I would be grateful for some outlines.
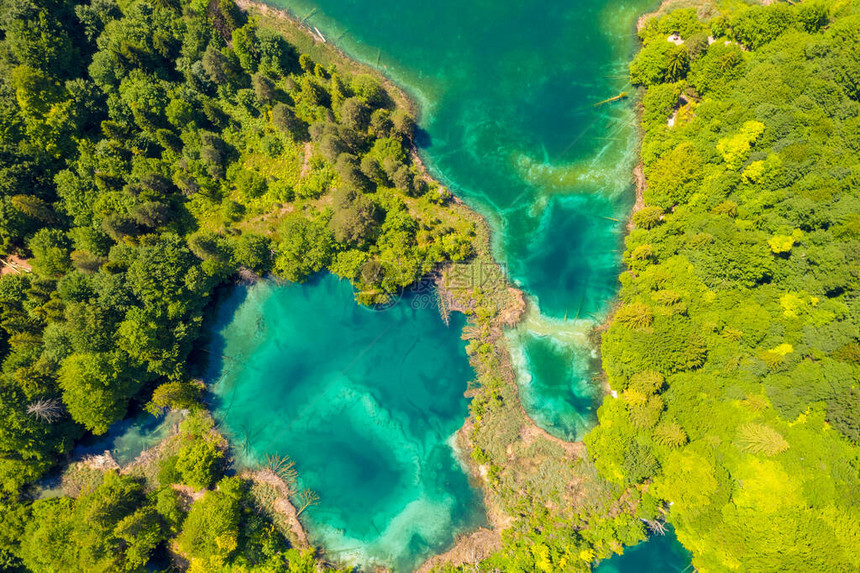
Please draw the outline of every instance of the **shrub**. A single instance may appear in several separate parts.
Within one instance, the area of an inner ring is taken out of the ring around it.
[[[204,489],[209,487],[219,476],[224,458],[224,454],[215,441],[208,437],[193,439],[181,448],[176,459],[175,469],[182,482],[197,489]]]

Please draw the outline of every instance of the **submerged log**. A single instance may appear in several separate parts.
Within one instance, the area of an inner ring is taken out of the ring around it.
[[[622,92],[615,96],[601,101],[594,104],[593,107],[597,107],[601,105],[613,102],[622,100],[627,98],[627,92]]]

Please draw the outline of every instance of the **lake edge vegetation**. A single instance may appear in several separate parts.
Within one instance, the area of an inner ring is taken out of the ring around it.
[[[229,447],[205,408],[205,387],[192,378],[185,362],[201,332],[204,311],[217,285],[267,275],[299,281],[325,269],[353,282],[360,304],[382,304],[428,272],[441,270],[444,301],[469,316],[468,352],[480,376],[472,391],[472,423],[463,434],[477,477],[484,473],[494,516],[519,515],[535,500],[544,509],[571,498],[577,467],[597,477],[580,452],[538,432],[519,404],[501,328],[518,320],[524,303],[492,258],[487,223],[427,176],[413,150],[410,100],[398,89],[327,45],[316,44],[294,23],[249,5],[248,15],[228,1],[186,6],[157,2],[97,0],[91,4],[22,2],[2,5],[2,103],[4,192],[0,236],[10,271],[0,281],[3,353],[0,452],[0,561],[7,570],[139,570],[157,563],[198,571],[310,571],[326,563],[324,553],[307,546],[288,501],[298,510],[315,499],[313,492],[300,491],[289,459],[266,460],[259,472],[232,475]],[[103,433],[135,403],[156,415],[168,409],[189,411],[176,433],[126,468],[101,455],[63,467],[62,463],[82,435]],[[40,498],[38,479],[61,468],[60,497]],[[531,559],[530,542],[510,532],[506,537]],[[537,471],[543,463],[555,464],[553,473]],[[621,487],[600,503],[614,504]],[[518,519],[520,532],[532,522]]]
[[[860,406],[858,402],[860,311],[858,307],[860,181],[858,100],[860,80],[860,5],[856,2],[806,2],[764,6],[751,2],[668,2],[639,21],[643,47],[630,65],[631,81],[640,86],[639,115],[643,135],[644,205],[634,213],[626,243],[619,305],[602,333],[602,359],[609,386],[619,397],[608,396],[599,412],[599,425],[585,437],[586,457],[571,483],[605,505],[583,504],[566,520],[557,496],[536,494],[531,487],[540,481],[517,471],[503,425],[474,440],[474,453],[490,490],[510,512],[502,548],[481,562],[440,565],[438,571],[588,571],[593,563],[672,525],[700,571],[857,570],[860,514]],[[509,410],[495,422],[517,417],[498,384],[473,401],[473,424],[480,429],[487,411]],[[528,476],[520,485],[510,475]],[[480,378],[491,388],[493,375]]]
[[[640,23],[643,47],[630,65],[631,81],[641,86],[642,159],[647,183],[643,208],[634,214],[624,256],[627,271],[621,275],[620,305],[603,337],[602,360],[616,398],[607,398],[599,412],[599,424],[584,440],[603,478],[640,493],[642,505],[674,524],[679,539],[693,554],[693,566],[702,571],[857,570],[860,514],[860,405],[858,401],[860,310],[858,306],[860,179],[857,142],[860,110],[860,6],[855,2],[806,2],[765,6],[738,2],[679,3]]]

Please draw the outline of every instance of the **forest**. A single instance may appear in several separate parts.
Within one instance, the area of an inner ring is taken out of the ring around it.
[[[269,274],[299,283],[324,268],[355,284],[358,303],[379,304],[444,261],[460,261],[472,255],[473,224],[449,213],[450,193],[424,176],[412,153],[414,119],[374,76],[318,63],[227,1],[181,3],[174,0],[4,0],[0,5],[0,254],[3,262],[0,301],[0,568],[6,571],[141,571],[170,550],[197,571],[311,571],[317,566],[314,554],[292,549],[289,536],[260,506],[259,487],[235,476],[227,476],[228,450],[202,405],[203,389],[188,367],[188,356],[200,334],[206,308],[218,286]],[[172,408],[192,411],[155,466],[136,472],[70,470],[62,480],[73,495],[41,497],[37,481],[58,470],[82,436],[102,434],[132,406],[156,413]],[[199,499],[182,492],[205,491]]]
[[[693,565],[700,571],[860,571],[860,305],[860,3],[809,1],[758,6],[720,2],[720,9],[681,8],[647,21],[640,32],[643,47],[630,65],[631,81],[643,87],[641,157],[647,182],[643,207],[632,216],[635,227],[626,239],[619,307],[602,339],[602,361],[615,398],[607,397],[599,412],[600,424],[585,438],[591,457],[604,478],[640,492],[643,503],[657,508],[675,526],[679,540],[694,554]]]
[[[189,355],[202,334],[204,316],[218,286],[269,274],[299,282],[324,269],[354,283],[358,303],[378,304],[446,261],[466,261],[475,255],[475,223],[451,212],[451,193],[426,177],[412,151],[416,128],[407,106],[375,76],[315,60],[227,0],[90,0],[1,0],[0,5],[0,550],[0,569],[11,571],[139,571],[165,568],[168,556],[180,557],[191,571],[315,571],[321,562],[312,549],[298,550],[291,532],[266,507],[274,492],[229,471],[229,449],[205,409],[204,390],[189,367]],[[860,558],[860,229],[860,3],[809,0],[794,4],[703,3],[650,18],[641,29],[642,48],[629,67],[631,81],[641,87],[642,161],[648,186],[626,242],[619,306],[602,338],[602,359],[610,389],[581,459],[556,443],[521,440],[522,412],[493,337],[506,284],[476,295],[468,350],[480,376],[471,407],[473,460],[487,470],[488,493],[512,518],[501,549],[475,567],[487,571],[587,571],[593,563],[642,540],[652,525],[668,519],[702,571],[857,571]],[[155,460],[126,472],[67,463],[76,444],[140,408],[190,411]],[[63,468],[62,495],[40,495],[42,480]],[[288,463],[272,460],[271,469],[293,479]]]

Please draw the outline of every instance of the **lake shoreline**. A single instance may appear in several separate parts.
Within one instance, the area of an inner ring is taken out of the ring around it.
[[[554,436],[539,426],[528,414],[519,397],[520,391],[505,330],[516,327],[526,314],[528,303],[524,292],[511,285],[492,252],[493,231],[485,216],[470,207],[454,193],[449,208],[459,216],[472,222],[476,227],[475,247],[476,255],[468,265],[450,264],[442,265],[433,276],[440,298],[448,308],[442,313],[459,311],[469,318],[461,337],[478,350],[469,352],[469,359],[475,373],[475,381],[466,394],[474,400],[498,392],[498,379],[508,388],[502,393],[514,397],[513,418],[508,423],[517,425],[517,435],[507,449],[516,453],[507,456],[511,467],[503,468],[520,476],[530,474],[530,458],[520,452],[538,442],[557,447],[563,458],[571,462],[585,459],[587,455],[582,441],[570,442]],[[477,424],[502,424],[470,412],[461,428],[456,433],[457,455],[473,482],[480,485],[489,526],[460,533],[450,550],[429,558],[418,570],[426,571],[443,564],[457,565],[485,558],[501,547],[501,531],[513,525],[515,519],[505,508],[505,492],[496,491],[493,481],[493,462],[479,462],[477,453],[483,451],[475,437]],[[418,119],[423,110],[411,95],[382,71],[350,56],[292,13],[253,0],[238,0],[237,4],[246,12],[259,17],[261,25],[279,31],[288,41],[324,64],[331,63],[374,76],[381,81],[398,106],[402,106]],[[500,276],[479,298],[472,289],[451,289],[452,276],[464,267],[483,272],[493,267]],[[638,162],[633,171],[635,186],[635,200],[626,229],[632,225],[632,214],[643,206],[643,193],[646,185],[640,155],[637,151]],[[419,155],[416,144],[411,141],[411,156],[422,177],[429,181],[436,181]],[[614,314],[614,309],[602,323],[595,326],[590,334],[599,352],[600,333],[608,326]],[[604,374],[599,385],[606,396],[610,393]],[[489,320],[475,318],[478,310],[491,316]],[[642,123],[637,108],[637,130]],[[665,5],[679,0],[665,0]],[[319,550],[325,556],[325,548]]]
[[[501,359],[503,377],[515,392],[519,390],[503,331],[516,326],[525,314],[527,304],[525,294],[510,284],[492,253],[493,231],[485,217],[470,207],[453,192],[448,207],[460,217],[474,223],[477,234],[473,242],[477,254],[468,265],[484,274],[490,268],[496,268],[501,281],[491,285],[497,291],[493,306],[495,317],[488,337],[477,336],[478,329],[470,329],[468,325],[474,326],[474,313],[478,303],[471,289],[451,288],[453,271],[462,267],[457,264],[445,264],[432,276],[441,297],[447,300],[448,311],[464,313],[469,321],[461,337],[468,342],[476,341],[493,347],[495,355]],[[484,527],[460,533],[455,542],[446,552],[430,557],[417,571],[427,571],[438,564],[460,562],[477,554],[487,555],[501,547],[501,530],[507,527],[512,519],[492,497],[486,471],[470,454],[474,447],[471,437],[474,421],[470,413],[455,435],[458,447],[455,452],[473,483],[479,484],[490,527]],[[261,25],[282,33],[292,43],[298,41],[302,52],[317,57],[321,53],[327,55],[322,60],[372,75],[381,81],[398,106],[404,106],[414,117],[420,117],[421,109],[413,97],[381,71],[346,55],[340,48],[328,41],[323,42],[320,36],[292,13],[250,0],[237,0],[237,4],[244,12],[261,17]],[[527,414],[521,402],[516,401],[522,416],[532,425],[524,433],[529,436],[539,436],[573,450],[581,450],[581,443],[566,442],[553,436],[535,424]],[[411,145],[412,160],[422,178],[442,184],[430,174],[413,141]],[[475,372],[477,388],[465,393],[472,395],[480,390],[482,378],[499,372],[490,372],[470,355],[470,362]],[[307,538],[306,528],[302,525],[302,538]],[[250,472],[247,477],[254,480],[257,472]],[[318,548],[324,556],[326,548]]]

